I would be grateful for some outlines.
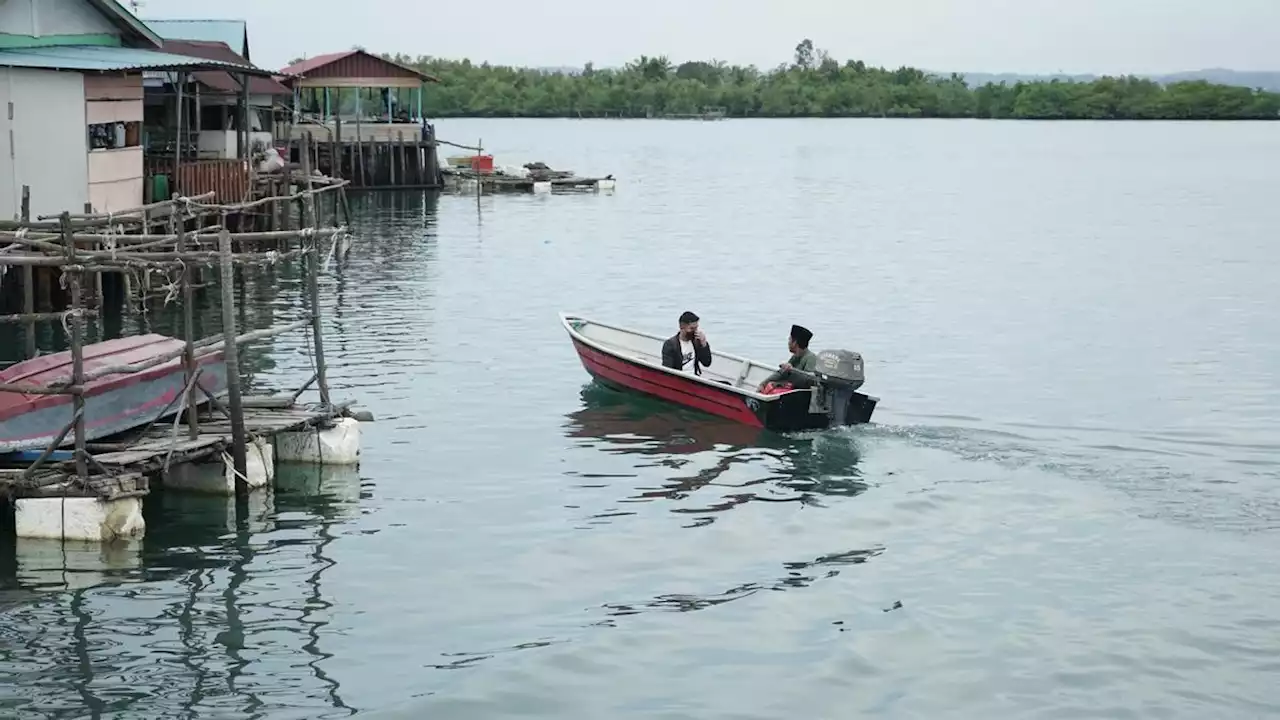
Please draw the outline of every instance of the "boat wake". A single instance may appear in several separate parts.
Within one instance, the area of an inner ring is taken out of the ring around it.
[[[1270,446],[1233,442],[1199,433],[1185,435],[1098,427],[1068,427],[1009,424],[1007,429],[980,426],[975,418],[934,418],[954,421],[958,424],[876,424],[827,432],[854,436],[868,452],[879,443],[902,443],[942,451],[969,462],[991,463],[1007,469],[1032,468],[1084,482],[1096,483],[1125,495],[1135,503],[1135,511],[1142,517],[1167,520],[1198,528],[1248,532],[1280,529],[1280,449]]]

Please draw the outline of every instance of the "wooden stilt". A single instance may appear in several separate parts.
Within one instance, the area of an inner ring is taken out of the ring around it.
[[[35,311],[35,277],[34,268],[26,265],[22,270],[23,300],[23,313],[29,315],[33,315]],[[25,325],[24,334],[26,354],[27,359],[36,357],[37,350],[36,339],[36,326],[34,322],[30,322]],[[21,210],[21,220],[25,223],[30,221],[30,187],[26,185],[22,187]]]
[[[83,388],[84,383],[83,348],[83,325],[79,312],[82,308],[81,275],[80,270],[66,269],[67,278],[71,296],[71,307],[72,313],[68,323],[70,330],[70,348],[72,359],[72,386]],[[84,398],[82,393],[73,394],[75,466],[77,478],[83,483],[88,479],[86,444],[86,432],[84,418]],[[61,217],[62,236],[66,251],[67,264],[76,266],[76,249],[71,226],[70,213],[64,210]]]
[[[232,458],[236,475],[235,486],[237,495],[247,495],[247,452],[239,373],[234,298],[234,272],[231,237],[225,226],[219,231],[220,271],[220,282],[222,298],[222,316],[224,336],[223,352],[227,370],[227,401],[232,432]]]

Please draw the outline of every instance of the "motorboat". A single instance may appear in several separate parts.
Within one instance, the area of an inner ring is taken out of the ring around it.
[[[786,433],[868,423],[880,398],[858,392],[865,379],[862,355],[848,350],[823,350],[817,354],[818,361],[811,385],[774,392],[761,392],[758,388],[776,371],[777,367],[713,349],[711,366],[702,367],[701,375],[662,366],[661,350],[665,337],[564,313],[560,318],[586,371],[598,383],[619,390],[639,393],[755,427]]]

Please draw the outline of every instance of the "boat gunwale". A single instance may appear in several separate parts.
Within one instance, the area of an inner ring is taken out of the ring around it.
[[[760,402],[775,403],[785,396],[794,393],[808,393],[809,389],[796,389],[785,392],[766,395],[755,391],[706,379],[700,375],[695,375],[669,368],[661,364],[622,355],[585,336],[572,327],[569,320],[577,320],[613,330],[654,340],[662,344],[666,339],[653,334],[587,318],[579,315],[560,312],[561,323],[570,334],[571,338],[596,350],[623,361],[692,381],[696,381],[708,387],[754,399]],[[766,368],[769,366],[748,358],[731,353],[713,351],[713,355]]]

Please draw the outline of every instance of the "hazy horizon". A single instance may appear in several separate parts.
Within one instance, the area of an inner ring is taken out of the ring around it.
[[[1280,68],[1280,47],[1273,39],[1280,24],[1280,4],[1271,0],[1235,0],[1229,5],[1211,6],[1198,0],[1079,0],[1066,4],[1043,0],[902,0],[893,4],[861,1],[813,0],[784,4],[751,0],[686,3],[656,0],[643,6],[564,0],[553,7],[512,0],[491,0],[481,12],[458,5],[425,5],[407,0],[366,0],[357,6],[337,0],[276,0],[270,3],[228,0],[213,4],[195,0],[142,0],[138,15],[152,19],[241,19],[247,21],[254,63],[277,69],[293,58],[346,50],[358,44],[372,51],[433,56],[529,67],[620,66],[641,55],[665,55],[675,62],[716,59],[766,69],[790,61],[795,44],[807,37],[838,60],[858,59],[881,67],[911,66],[941,72],[1043,74],[1165,74],[1214,68],[1265,72]]]

